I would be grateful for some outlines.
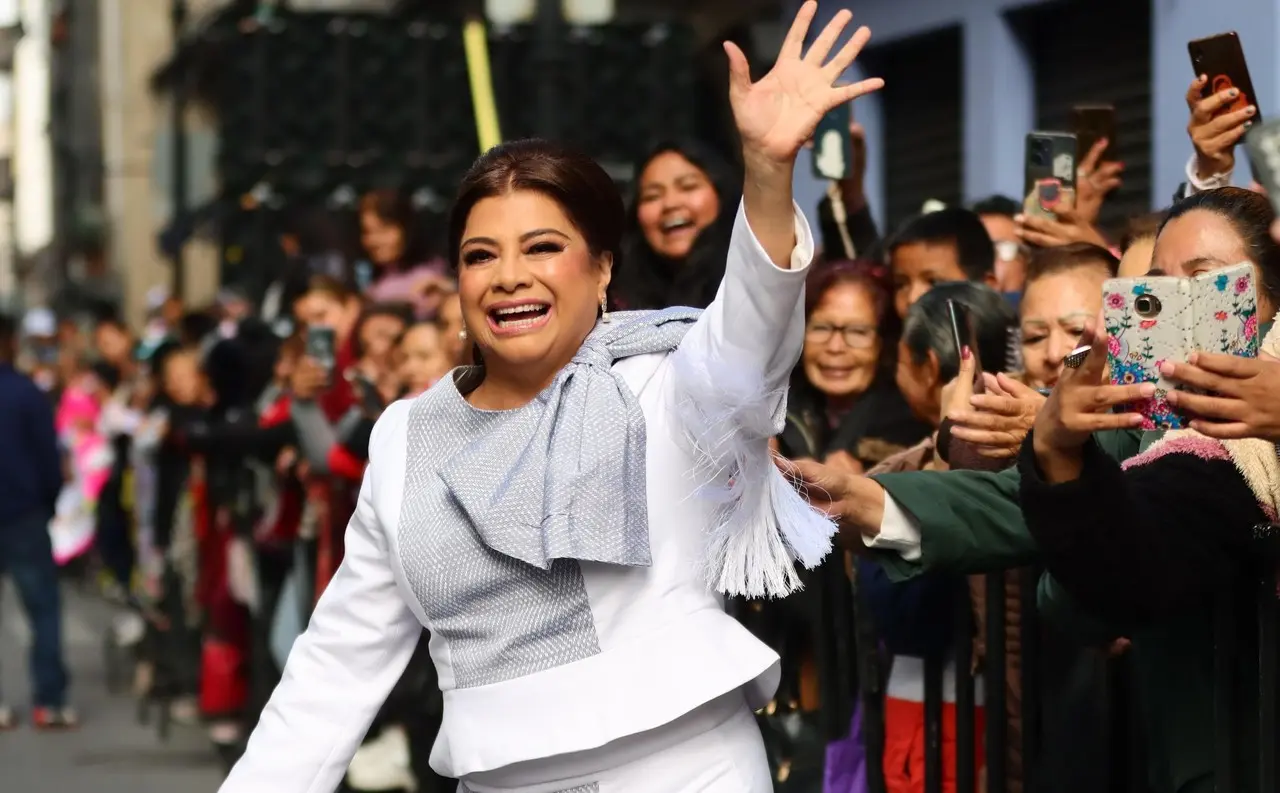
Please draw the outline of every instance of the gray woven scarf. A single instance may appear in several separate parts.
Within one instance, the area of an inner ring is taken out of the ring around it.
[[[573,359],[530,404],[511,411],[481,413],[484,430],[443,465],[439,474],[481,540],[493,550],[546,570],[558,558],[633,566],[651,565],[647,507],[645,418],[635,395],[611,366],[618,360],[637,355],[669,352],[677,347],[701,312],[679,307],[656,311],[620,312],[595,327]],[[475,411],[460,398],[457,382],[477,373],[467,369],[435,391],[442,399],[453,394],[454,409]]]

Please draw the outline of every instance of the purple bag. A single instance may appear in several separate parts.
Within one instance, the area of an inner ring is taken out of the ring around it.
[[[828,743],[825,757],[823,793],[868,793],[866,748],[862,734],[862,704],[858,701],[853,714],[848,735],[844,738]]]

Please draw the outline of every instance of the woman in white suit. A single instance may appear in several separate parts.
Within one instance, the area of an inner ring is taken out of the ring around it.
[[[589,158],[538,140],[506,144],[482,155],[462,182],[448,229],[466,330],[483,363],[458,370],[420,397],[392,405],[373,431],[370,463],[348,531],[343,564],[323,595],[241,759],[223,786],[223,793],[327,793],[336,787],[373,716],[400,675],[425,625],[444,696],[444,718],[430,764],[474,793],[767,793],[773,787],[751,709],[769,700],[778,679],[778,657],[723,612],[721,594],[782,595],[797,587],[795,564],[814,565],[829,549],[834,526],[804,503],[774,469],[766,445],[785,417],[785,384],[803,344],[803,280],[814,251],[810,229],[790,197],[795,156],[826,111],[881,86],[881,80],[834,86],[870,36],[865,27],[834,48],[850,16],[842,10],[803,53],[816,2],[802,6],[771,72],[753,84],[742,52],[729,43],[730,94],[747,173],[720,294],[705,312],[683,309],[608,315],[602,310],[624,227],[624,207],[611,179]],[[680,218],[670,218],[669,234],[688,233]]]

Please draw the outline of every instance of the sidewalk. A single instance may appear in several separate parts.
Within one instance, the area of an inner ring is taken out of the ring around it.
[[[104,683],[102,637],[113,613],[110,606],[64,587],[64,632],[67,660],[72,676],[71,698],[83,721],[82,729],[70,734],[39,734],[25,727],[10,733],[0,733],[0,791],[55,793],[216,793],[222,773],[201,729],[174,725],[168,744],[159,742],[153,727],[145,728],[137,723],[135,700],[129,695],[109,696]],[[29,686],[26,670],[26,647],[28,632],[15,591],[6,579],[0,583],[0,681],[6,700],[25,717],[29,706]]]

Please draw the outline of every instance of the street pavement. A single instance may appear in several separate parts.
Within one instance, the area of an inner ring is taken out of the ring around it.
[[[160,742],[154,728],[139,725],[135,701],[130,694],[109,695],[105,685],[103,639],[114,609],[103,601],[64,585],[64,632],[65,652],[72,677],[71,699],[81,718],[83,727],[72,733],[37,733],[26,727],[0,735],[0,793],[215,793],[223,774],[200,727],[174,725],[167,743]],[[29,633],[16,593],[7,581],[0,581],[0,690],[26,721],[30,702],[26,658]]]

